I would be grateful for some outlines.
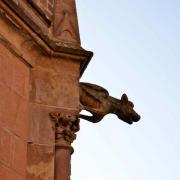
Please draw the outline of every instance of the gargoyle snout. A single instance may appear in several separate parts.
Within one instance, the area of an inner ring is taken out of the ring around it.
[[[134,122],[138,122],[139,121],[141,117],[140,116],[136,111],[132,109],[131,116],[131,120]]]
[[[133,117],[133,121],[136,122],[138,122],[140,120],[141,116],[136,113]]]

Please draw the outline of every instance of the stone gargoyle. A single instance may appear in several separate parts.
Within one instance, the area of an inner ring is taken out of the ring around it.
[[[80,118],[87,120],[91,122],[96,123],[102,120],[104,116],[110,113],[117,114],[118,118],[125,122],[129,124],[139,121],[140,117],[133,109],[134,105],[130,100],[129,102],[127,95],[125,94],[122,95],[121,99],[117,99],[109,95],[108,91],[102,87],[99,86],[94,84],[86,83],[82,83],[81,81],[80,86],[80,106],[81,110],[85,110],[92,114],[92,116],[91,116],[80,114]]]

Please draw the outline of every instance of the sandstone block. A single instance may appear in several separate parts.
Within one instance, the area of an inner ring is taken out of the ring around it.
[[[29,144],[28,147],[28,157],[27,176],[27,180],[54,180],[54,147],[52,146],[43,145],[35,144]]]

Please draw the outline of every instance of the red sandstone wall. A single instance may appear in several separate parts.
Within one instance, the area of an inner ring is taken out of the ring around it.
[[[60,57],[53,56],[51,57],[35,43],[30,35],[31,35],[36,39],[33,33],[28,33],[29,30],[23,23],[12,16],[8,15],[0,19],[0,46],[0,180],[54,180],[55,134],[53,127],[53,123],[48,113],[55,112],[77,114],[79,113],[79,86],[80,64],[83,57],[79,56],[79,61],[75,55],[62,53]],[[40,8],[46,8],[47,11],[50,11],[49,4],[53,5],[53,0],[34,0]],[[72,22],[76,22],[74,26],[78,29],[76,16],[73,10]],[[37,38],[41,46],[43,43]],[[70,7],[70,12],[74,9]],[[44,11],[47,16],[49,14]],[[77,34],[77,39],[80,37]]]
[[[14,55],[2,45],[0,43],[0,180],[26,180],[26,170],[27,148],[27,143],[28,113],[29,107],[28,109],[29,77],[29,68],[18,58]]]

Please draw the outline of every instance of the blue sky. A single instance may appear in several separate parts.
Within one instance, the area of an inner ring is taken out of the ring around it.
[[[136,111],[142,116],[141,121],[131,126],[117,119],[115,115],[108,115],[99,124],[94,124],[81,120],[81,129],[76,140],[73,144],[75,151],[72,157],[72,180],[111,180],[180,180],[180,77],[180,25],[179,21],[180,17],[180,0],[111,0],[100,0],[96,2],[91,0],[76,0],[77,5],[82,46],[88,50],[92,50],[95,54],[91,62],[85,72],[81,80],[97,84],[107,88],[111,95],[120,98],[123,93],[127,94],[130,100],[134,102]]]

